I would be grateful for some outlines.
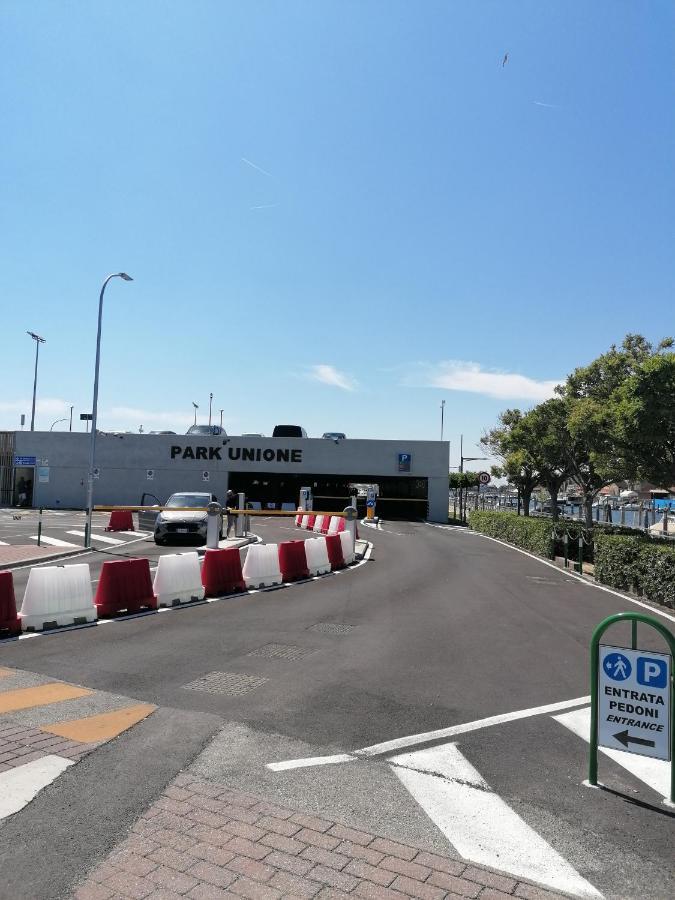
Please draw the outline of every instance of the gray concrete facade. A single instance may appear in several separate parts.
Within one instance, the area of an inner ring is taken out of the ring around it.
[[[95,492],[95,504],[138,504],[144,491],[153,493],[163,502],[175,491],[211,491],[221,498],[225,496],[230,472],[257,472],[278,475],[286,473],[363,477],[427,479],[430,518],[435,521],[447,521],[449,443],[436,441],[390,441],[350,439],[337,442],[325,439],[273,438],[253,438],[218,436],[99,434],[97,438]],[[89,442],[89,435],[81,433],[15,432],[14,457],[24,457],[23,464],[30,466],[34,457],[33,505],[55,508],[83,507],[85,503]]]

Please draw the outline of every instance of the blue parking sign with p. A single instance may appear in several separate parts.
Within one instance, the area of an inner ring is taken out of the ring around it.
[[[636,676],[638,684],[648,687],[655,688],[665,688],[667,683],[667,665],[664,660],[641,656],[637,660],[637,669]]]
[[[398,453],[398,472],[410,472],[411,468],[411,461],[412,457],[410,453]]]

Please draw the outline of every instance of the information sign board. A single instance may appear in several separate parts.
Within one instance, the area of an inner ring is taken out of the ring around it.
[[[600,644],[598,672],[598,742],[601,746],[670,761],[671,655]]]
[[[398,453],[398,472],[411,472],[411,465],[412,455],[409,453]]]
[[[28,456],[14,455],[14,467],[30,467],[36,465],[36,456]]]

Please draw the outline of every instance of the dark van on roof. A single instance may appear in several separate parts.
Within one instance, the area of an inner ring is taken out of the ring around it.
[[[287,438],[291,437],[296,438],[307,438],[307,434],[304,428],[296,425],[276,425],[273,430],[272,437]]]

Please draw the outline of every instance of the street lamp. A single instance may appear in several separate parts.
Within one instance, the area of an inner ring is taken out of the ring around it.
[[[117,277],[129,282],[133,280],[128,274],[122,272],[109,275],[105,280],[101,288],[99,300],[94,386],[92,410],[92,419],[87,490],[87,516],[85,527],[84,547],[91,547],[91,526],[93,503],[93,489],[95,454],[97,427],[97,412],[99,377],[101,333],[104,292],[110,280]]]
[[[70,407],[70,418],[69,431],[72,432],[72,420],[73,410],[74,406],[72,404]]]
[[[213,393],[211,392],[209,396],[209,427],[211,426],[212,414],[212,405]]]
[[[34,377],[33,396],[32,405],[31,426],[30,430],[34,432],[34,426],[36,402],[36,390],[38,365],[39,347],[40,343],[46,342],[46,340],[37,334],[30,331],[25,332],[36,342],[35,368]]]
[[[223,423],[223,414],[224,410],[222,409],[220,409],[220,427],[222,431]]]
[[[445,400],[443,400],[442,399],[440,409],[441,407],[441,435],[440,440],[443,441],[444,423],[444,416]]]
[[[196,427],[197,421],[197,411],[199,407],[198,404],[193,401],[192,404],[194,408],[194,424]]]
[[[54,421],[50,427],[50,431],[52,431],[54,426],[55,425],[61,422],[65,422],[69,420],[68,419],[66,416],[66,418],[62,418]]]

